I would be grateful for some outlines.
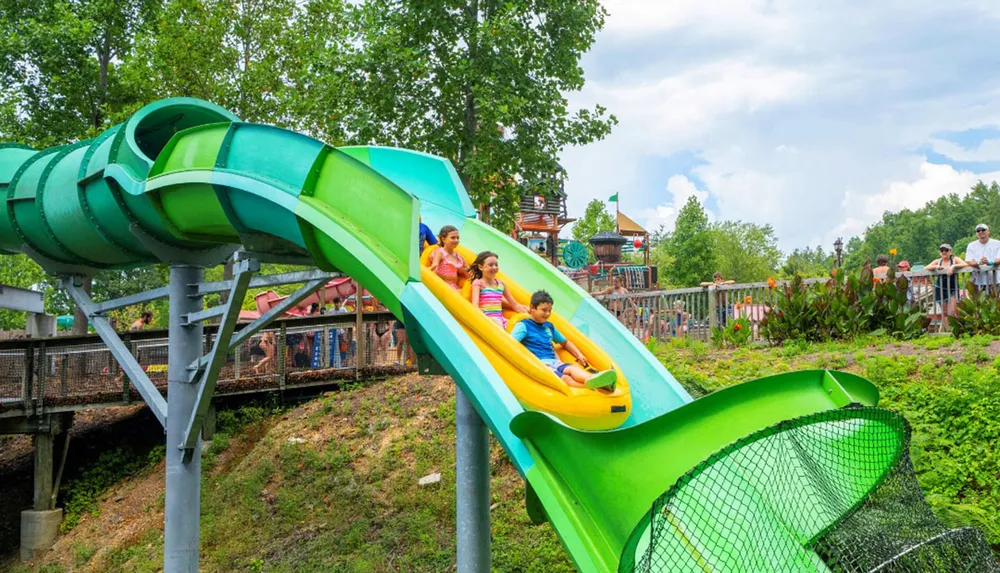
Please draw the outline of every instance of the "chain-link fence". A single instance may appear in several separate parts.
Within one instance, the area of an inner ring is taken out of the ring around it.
[[[935,517],[924,500],[909,460],[909,426],[901,416],[878,408],[853,407],[819,413],[785,421],[750,435],[716,452],[680,478],[652,506],[643,535],[633,538],[624,550],[619,570],[624,572],[747,571],[789,572],[830,571],[846,573],[884,571],[903,572],[1000,571],[982,532],[972,529],[949,530]]]
[[[333,380],[353,380],[408,372],[416,369],[416,362],[403,326],[388,311],[363,314],[359,330],[356,315],[336,314],[278,321],[243,341],[227,354],[218,379],[217,395],[247,393],[326,384]],[[96,335],[0,341],[0,413],[39,413],[45,409],[138,401],[142,398],[131,385],[103,342]],[[122,333],[122,342],[162,394],[166,395],[169,342],[165,331]],[[208,353],[214,344],[216,327],[208,325],[203,350]]]

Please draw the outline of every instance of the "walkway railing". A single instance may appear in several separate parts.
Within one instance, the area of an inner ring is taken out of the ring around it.
[[[595,297],[636,336],[642,340],[650,338],[665,339],[682,336],[688,336],[705,341],[710,340],[713,328],[725,324],[732,318],[747,317],[753,326],[753,340],[761,340],[759,324],[788,281],[778,281],[774,290],[765,282],[641,292],[624,295],[606,295]],[[947,332],[949,326],[943,318],[950,309],[946,299],[951,293],[945,271],[921,271],[897,273],[908,278],[908,300],[913,304],[920,306],[931,319],[930,332]],[[966,268],[955,271],[955,299],[960,300],[967,296],[966,285],[975,269]],[[995,272],[982,272],[988,284],[995,292],[1000,290]],[[831,280],[826,278],[813,278],[802,281],[808,285]]]
[[[394,330],[395,318],[389,312],[367,312],[362,314],[360,342],[357,333],[357,314],[330,314],[276,321],[266,329],[245,341],[228,355],[218,380],[217,395],[228,395],[273,391],[329,384],[331,380],[354,380],[415,370],[416,364],[408,361],[405,333]],[[127,404],[142,401],[98,335],[84,335],[0,341],[0,417],[32,415],[107,405]],[[123,334],[124,341],[157,388],[165,395],[167,386],[167,333],[164,329]],[[205,349],[210,350],[217,325],[205,325]]]

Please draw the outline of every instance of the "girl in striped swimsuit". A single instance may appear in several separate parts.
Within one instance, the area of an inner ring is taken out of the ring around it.
[[[470,266],[473,281],[471,291],[472,304],[480,308],[486,316],[492,320],[502,328],[506,330],[506,320],[502,313],[505,301],[507,307],[517,312],[528,313],[527,307],[518,303],[502,281],[496,278],[499,269],[497,255],[488,251],[481,252]]]

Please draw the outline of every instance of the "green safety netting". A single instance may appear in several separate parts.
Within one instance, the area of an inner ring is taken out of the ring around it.
[[[779,423],[739,440],[717,452],[687,473],[655,502],[642,527],[638,528],[623,553],[620,572],[781,572],[832,571],[837,572],[1000,571],[984,535],[974,528],[949,530],[935,517],[923,498],[908,455],[909,426],[901,416],[878,408],[855,407],[827,411]]]

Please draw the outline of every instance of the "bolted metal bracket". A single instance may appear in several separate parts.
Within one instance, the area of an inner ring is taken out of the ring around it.
[[[140,244],[163,262],[177,264],[185,264],[200,267],[209,267],[222,263],[238,249],[240,245],[225,245],[198,250],[187,249],[169,245],[150,235],[137,224],[133,222],[129,228]]]
[[[448,375],[444,368],[429,354],[418,354],[417,359],[418,371],[420,375]]]
[[[219,307],[223,309],[221,323],[211,351],[206,357],[207,362],[198,382],[200,386],[191,417],[188,422],[180,448],[184,450],[183,460],[185,464],[190,461],[200,436],[203,423],[208,414],[220,372],[229,351],[230,343],[251,278],[261,268],[257,260],[243,260],[234,269],[235,275],[227,302]]]

